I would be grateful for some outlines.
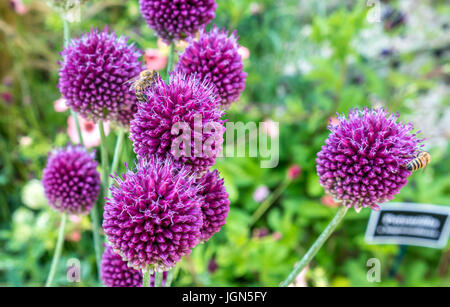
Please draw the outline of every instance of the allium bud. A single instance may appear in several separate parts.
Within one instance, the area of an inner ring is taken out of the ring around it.
[[[390,115],[383,109],[367,109],[361,110],[355,109],[350,111],[348,118],[344,116],[339,116],[339,125],[330,125],[329,128],[331,132],[322,149],[317,155],[317,172],[320,178],[319,182],[332,197],[348,207],[353,207],[357,210],[367,207],[378,209],[378,203],[382,203],[392,199],[408,181],[407,177],[412,173],[405,168],[406,164],[412,159],[419,150],[422,140],[417,138],[416,133],[412,133],[413,128],[411,124],[397,123],[398,115]]]
[[[43,178],[42,180],[46,196],[50,204],[55,210],[71,214],[88,213],[96,201],[100,191],[100,175],[97,170],[97,162],[94,160],[95,154],[87,152],[83,147],[75,146],[69,146],[63,149],[57,149],[51,152],[46,167],[43,172]]]
[[[136,97],[130,90],[130,80],[137,76],[144,68],[143,64],[138,60],[142,53],[133,46],[128,44],[125,37],[118,37],[112,32],[93,30],[80,38],[72,40],[69,45],[65,47],[62,53],[63,59],[59,73],[59,88],[68,105],[87,119],[96,121],[100,119],[118,121],[123,125],[128,126],[136,110]]]
[[[195,34],[201,26],[208,24],[211,20],[215,18],[215,12],[217,5],[216,0],[177,0],[173,1],[163,0],[139,0],[140,8],[142,14],[147,23],[165,42],[169,43],[174,40],[179,40]]]
[[[234,32],[230,37],[226,30],[221,30],[214,26],[210,32],[206,32],[202,29],[197,41],[192,38],[189,39],[189,45],[180,56],[177,68],[180,71],[187,74],[191,74],[195,73],[199,77],[212,83],[216,86],[220,99],[220,105],[228,108],[231,103],[238,100],[242,92],[245,88],[245,82],[247,74],[243,71],[243,61],[239,51],[238,38]]]
[[[179,168],[170,157],[162,158],[155,155],[147,159],[141,159],[136,167],[136,172],[129,170],[121,177],[115,177],[115,184],[111,187],[112,197],[108,199],[105,206],[103,227],[108,239],[115,251],[137,269],[149,268],[153,270],[164,271],[171,268],[199,242],[203,220],[202,210],[203,198],[198,195],[198,187],[195,183],[195,177],[184,167]]]
[[[218,110],[213,88],[206,83],[202,83],[194,76],[186,76],[181,73],[173,73],[170,78],[169,85],[160,79],[147,92],[148,101],[144,103],[138,103],[138,111],[130,126],[130,138],[133,142],[135,152],[141,159],[156,154],[163,156],[169,154],[177,161],[191,166],[194,170],[203,171],[208,169],[215,163],[215,159],[222,146],[225,128],[221,119],[223,112]]]
[[[229,197],[224,185],[224,179],[221,179],[217,170],[216,170],[205,173],[199,181],[200,189],[199,194],[203,197],[204,201],[202,206],[203,220],[203,225],[201,231],[201,241],[205,242],[211,238],[213,234],[219,231],[226,222],[226,218],[228,214],[230,204]]]
[[[127,262],[123,260],[121,256],[113,251],[113,249],[109,246],[107,246],[102,257],[101,268],[101,278],[104,284],[109,287],[142,287],[142,275],[141,271],[135,269],[127,265]]]

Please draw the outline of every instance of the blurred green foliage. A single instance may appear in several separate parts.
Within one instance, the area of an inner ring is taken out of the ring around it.
[[[269,119],[280,123],[280,163],[274,169],[262,169],[258,158],[222,158],[215,166],[224,178],[232,203],[226,226],[208,242],[197,247],[191,255],[183,260],[175,285],[229,286],[250,285],[276,286],[281,282],[337,211],[320,203],[324,194],[315,171],[315,157],[328,134],[327,123],[337,112],[346,113],[351,107],[382,106],[419,126],[436,128],[422,131],[433,159],[426,172],[415,174],[395,200],[450,205],[449,127],[445,120],[449,118],[449,25],[442,22],[450,11],[445,1],[423,1],[416,11],[432,13],[431,24],[419,14],[404,9],[405,1],[383,1],[381,22],[369,23],[366,17],[369,8],[354,1],[280,1],[220,0],[215,24],[238,32],[240,44],[250,49],[250,58],[244,62],[248,73],[247,86],[242,98],[226,115],[228,121],[259,122]],[[68,113],[55,113],[52,103],[60,97],[57,87],[59,53],[62,43],[62,25],[60,17],[39,0],[23,1],[29,11],[24,15],[18,14],[7,0],[0,3],[0,81],[0,224],[0,285],[42,285],[47,275],[56,238],[59,218],[46,204],[39,181],[48,151],[69,141],[66,131]],[[360,213],[350,212],[342,224],[312,262],[306,275],[308,286],[341,286],[450,285],[450,247],[440,250],[410,247],[396,277],[391,279],[388,274],[398,250],[398,246],[368,245],[364,242],[364,232],[370,213],[368,209]],[[72,35],[78,35],[94,27],[108,27],[131,38],[142,49],[157,47],[157,38],[141,18],[137,1],[104,0],[90,1],[82,13],[83,22],[72,24]],[[89,218],[69,220],[63,255],[56,281],[58,285],[68,285],[64,272],[67,259],[76,258],[82,262],[82,286],[96,285],[96,272]],[[255,226],[249,227],[251,216],[260,204],[252,196],[258,187],[265,186],[272,192],[285,181],[287,170],[293,164],[302,168],[300,177],[288,183],[281,195]],[[366,278],[368,258],[380,258],[383,270],[381,283],[369,283]],[[396,10],[406,17],[397,24],[384,17],[389,10]],[[121,160],[131,163],[134,158],[129,141]],[[108,137],[109,149],[114,147],[115,133]],[[428,127],[424,123],[432,112],[437,113]],[[438,92],[437,104],[429,97]]]

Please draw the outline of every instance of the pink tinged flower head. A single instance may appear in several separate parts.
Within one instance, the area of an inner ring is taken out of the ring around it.
[[[146,65],[147,70],[161,70],[166,67],[168,59],[169,58],[158,49],[147,49],[145,52],[144,57]]]
[[[141,271],[135,269],[127,265],[127,262],[123,260],[119,254],[115,253],[112,247],[107,246],[102,257],[101,268],[101,278],[104,285],[108,287],[142,287],[142,279],[143,279]]]
[[[161,37],[165,42],[169,43],[175,40],[179,40],[184,39],[189,36],[193,36],[201,27],[208,24],[211,20],[215,18],[215,13],[217,6],[216,0],[139,0],[140,10],[149,27],[153,29],[159,37]]]
[[[189,39],[189,45],[180,56],[177,68],[180,71],[187,74],[197,74],[197,76],[214,84],[220,97],[220,105],[227,108],[233,102],[237,101],[245,88],[245,82],[247,75],[243,70],[243,61],[239,51],[240,46],[237,41],[236,32],[229,36],[227,30],[221,30],[214,26],[210,32],[206,32],[202,28],[198,40]]]
[[[199,181],[200,189],[199,194],[203,197],[204,201],[202,205],[203,221],[203,225],[201,231],[201,241],[204,242],[210,239],[215,233],[220,231],[221,227],[225,225],[230,205],[229,196],[224,185],[224,179],[221,179],[217,170],[206,172]]]
[[[387,114],[384,109],[352,109],[347,119],[344,115],[339,117],[339,125],[328,125],[331,133],[316,158],[319,181],[328,194],[348,207],[353,207],[357,210],[367,207],[378,210],[378,203],[382,203],[392,199],[408,181],[407,177],[412,173],[405,168],[406,164],[412,159],[419,150],[422,140],[418,138],[411,124],[405,124],[398,122],[398,114]]]
[[[178,72],[171,74],[168,84],[160,79],[147,92],[148,101],[144,103],[138,103],[138,110],[130,126],[130,138],[133,142],[135,152],[141,159],[156,154],[163,156],[169,154],[178,162],[190,165],[193,170],[203,171],[209,169],[215,162],[215,158],[222,148],[223,136],[225,129],[223,120],[220,119],[224,112],[217,109],[217,100],[213,87],[204,82],[200,82],[194,75],[188,76]]]
[[[43,183],[45,194],[52,208],[61,212],[66,212],[70,214],[81,214],[89,212],[96,201],[100,191],[100,176],[97,170],[97,162],[94,160],[95,154],[87,152],[87,150],[79,146],[69,146],[62,149],[57,149],[51,152],[46,166],[43,172]]]
[[[198,193],[198,187],[195,183],[195,178],[185,167],[180,167],[169,157],[164,158],[153,156],[148,159],[141,159],[137,165],[135,172],[129,170],[121,176],[115,177],[115,184],[111,187],[112,197],[108,199],[105,206],[103,226],[108,239],[113,248],[117,252],[132,266],[137,269],[151,268],[152,270],[165,271],[171,268],[180,260],[182,256],[190,253],[192,248],[198,244],[203,223],[203,216],[202,212],[203,198]]]
[[[78,120],[80,125],[84,146],[88,148],[99,146],[101,139],[99,128],[97,124],[91,121],[85,119],[79,116],[78,115]],[[68,125],[67,132],[70,139],[74,144],[79,144],[80,141],[75,121],[74,117],[70,116],[68,118]],[[104,122],[104,127],[105,135],[108,135],[110,130],[108,122]]]
[[[106,30],[101,32],[95,29],[77,39],[73,39],[68,46],[66,46],[61,54],[63,59],[59,73],[59,88],[68,105],[87,119],[95,121],[100,119],[117,121],[123,125],[128,126],[136,110],[136,97],[130,90],[130,80],[136,77],[144,68],[138,58],[143,54],[132,45],[128,44],[128,39],[124,37],[117,37],[114,33],[110,33]]]

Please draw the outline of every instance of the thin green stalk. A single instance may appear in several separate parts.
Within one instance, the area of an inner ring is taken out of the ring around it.
[[[174,59],[175,43],[172,42],[170,45],[170,49],[168,57],[167,68],[166,75],[167,79],[169,77],[169,73],[172,71]]]
[[[99,123],[99,127],[101,139],[101,164],[102,172],[103,194],[105,198],[108,194],[109,182],[109,168],[108,155],[106,143],[106,138],[104,130],[104,125],[102,120],[100,120]]]
[[[165,284],[165,287],[171,287],[171,285],[173,281],[177,276],[180,268],[180,266],[176,266],[173,268],[168,272]]]
[[[155,286],[153,287],[161,287],[162,285],[163,276],[163,272],[161,272],[155,271]]]
[[[80,125],[78,116],[76,112],[71,108],[70,110],[71,114],[74,119],[77,131],[77,133],[79,137],[80,141],[80,145],[84,147],[84,142],[82,134],[81,127]]]
[[[55,276],[59,261],[62,251],[64,239],[64,233],[67,217],[67,213],[63,212],[61,216],[61,221],[58,234],[57,242],[55,247],[55,251],[53,257],[51,267],[46,283],[46,287],[51,287],[52,284]]]
[[[142,270],[143,276],[143,287],[150,287],[150,282],[152,271],[148,266],[147,268]]]
[[[98,212],[98,205],[95,203],[90,212],[90,216],[93,228],[92,232],[93,234],[94,248],[96,260],[97,271],[99,280],[100,280],[100,275],[102,248],[100,236],[100,232]],[[80,145],[84,147],[84,142],[78,116],[76,112],[72,109],[70,109],[71,114],[74,119],[77,131],[78,136],[80,141]],[[64,41],[64,45],[68,45],[70,38],[70,31],[69,24],[65,18],[62,18],[63,22]]]
[[[252,227],[264,214],[280,196],[282,193],[289,185],[289,184],[293,181],[288,178],[286,178],[277,188],[273,193],[273,194],[268,197],[264,200],[253,214],[250,221],[250,227]]]
[[[344,217],[348,210],[346,206],[342,205],[339,209],[335,216],[318,238],[316,240],[307,252],[294,268],[292,272],[288,276],[280,285],[282,287],[286,287],[292,283],[298,275],[311,261],[326,241],[334,231]]]
[[[120,159],[121,154],[123,145],[124,134],[124,130],[123,128],[119,128],[119,133],[117,137],[114,153],[113,160],[111,166],[111,174],[113,174],[113,175],[117,172],[118,166]],[[110,176],[108,186],[111,186],[113,180]],[[108,194],[106,194],[110,197],[111,193],[108,189]]]

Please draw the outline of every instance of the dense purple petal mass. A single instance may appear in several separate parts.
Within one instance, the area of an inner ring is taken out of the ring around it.
[[[223,114],[217,107],[217,100],[213,88],[205,82],[200,82],[194,75],[186,76],[181,73],[173,73],[168,84],[160,79],[147,92],[148,101],[144,103],[138,103],[138,110],[130,126],[130,138],[133,142],[134,150],[140,159],[156,154],[165,157],[168,153],[178,162],[189,165],[196,171],[203,171],[209,169],[215,162],[216,156],[220,152],[223,141],[223,135],[225,131],[224,122],[220,119]]]
[[[100,175],[97,170],[97,162],[94,160],[95,154],[87,152],[86,149],[79,146],[69,146],[63,149],[57,149],[51,152],[46,166],[43,172],[43,178],[42,180],[46,196],[50,204],[55,210],[72,214],[81,214],[89,212],[96,201],[100,191]]]
[[[110,33],[106,30],[101,32],[95,29],[77,39],[73,39],[64,49],[62,53],[63,59],[59,73],[59,88],[68,105],[87,119],[97,120],[101,119],[118,121],[123,125],[128,126],[137,108],[135,95],[129,90],[130,86],[129,80],[133,79],[144,69],[143,65],[139,60],[142,52],[127,43],[128,39],[124,37],[117,37],[114,33]]]
[[[164,158],[153,156],[147,159],[141,159],[136,167],[136,172],[129,170],[121,177],[116,177],[114,185],[110,189],[113,195],[107,202],[105,206],[103,227],[109,241],[114,249],[137,270],[149,267],[163,272],[172,267],[180,260],[182,256],[190,253],[192,248],[199,242],[200,233],[203,222],[201,209],[203,200],[198,194],[198,186],[194,184],[195,178],[186,168],[177,166],[170,157]]]
[[[221,227],[226,224],[226,220],[230,207],[229,195],[226,191],[224,184],[224,180],[220,178],[217,170],[206,172],[206,174],[199,180],[200,190],[200,194],[204,199],[202,208],[203,218],[203,225],[201,231],[201,241],[203,242],[209,240],[215,233],[220,231]]]
[[[235,32],[230,37],[225,30],[221,30],[214,26],[210,32],[206,32],[202,28],[198,40],[190,39],[189,45],[181,55],[178,64],[177,69],[187,74],[195,73],[200,78],[213,83],[217,88],[220,99],[220,106],[228,107],[233,102],[238,100],[242,92],[245,88],[245,82],[247,75],[243,70],[243,61],[241,56],[238,51],[239,47]]]
[[[142,287],[142,275],[141,271],[135,269],[127,265],[127,262],[123,260],[121,256],[113,251],[113,249],[108,245],[105,250],[102,258],[101,267],[101,277],[104,285],[108,287]]]
[[[362,110],[352,109],[349,114],[348,119],[344,116],[339,117],[339,125],[329,126],[331,132],[322,149],[317,155],[317,172],[320,178],[320,183],[331,196],[340,201],[345,205],[357,209],[368,207],[378,209],[378,203],[382,203],[392,199],[408,181],[407,177],[412,173],[405,168],[406,164],[412,159],[419,150],[422,140],[417,138],[416,133],[412,133],[413,128],[411,124],[398,123],[398,114],[389,114],[383,109],[366,109]]]
[[[149,27],[153,29],[165,42],[169,43],[174,40],[178,40],[195,35],[199,28],[209,23],[215,16],[217,5],[216,0],[139,0],[141,12]]]

